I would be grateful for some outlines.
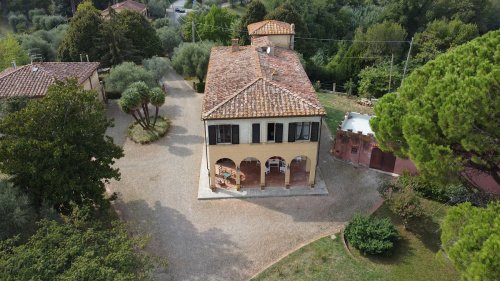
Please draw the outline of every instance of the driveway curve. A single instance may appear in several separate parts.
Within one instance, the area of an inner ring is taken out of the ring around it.
[[[146,145],[136,144],[125,138],[127,125],[133,121],[131,116],[120,112],[115,101],[108,105],[108,115],[115,119],[115,127],[108,132],[124,150],[126,156],[116,162],[122,174],[121,180],[111,182],[108,187],[109,191],[118,192],[119,198],[115,205],[122,219],[132,222],[136,230],[151,234],[151,241],[148,250],[155,254],[168,257],[169,265],[166,271],[160,273],[158,280],[247,280],[251,277],[289,252],[310,241],[338,230],[355,212],[367,212],[379,198],[376,187],[380,174],[367,169],[357,168],[332,159],[329,153],[330,140],[327,133],[323,133],[320,156],[320,169],[330,192],[329,196],[211,200],[197,201],[197,192],[203,142],[203,125],[200,119],[201,102],[203,95],[195,93],[183,79],[171,69],[165,79],[168,95],[165,104],[159,112],[171,119],[172,125],[166,137],[152,144]]]

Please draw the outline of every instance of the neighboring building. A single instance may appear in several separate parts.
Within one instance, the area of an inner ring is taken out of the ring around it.
[[[125,10],[129,10],[132,11],[142,14],[143,16],[148,17],[148,12],[147,7],[145,4],[131,0],[125,0],[125,1],[117,3],[110,7],[118,13],[119,13]],[[104,9],[106,10],[101,11],[101,15],[104,19],[109,17],[109,8]]]
[[[415,166],[410,160],[398,158],[391,153],[384,152],[379,149],[373,132],[368,121],[374,116],[353,112],[347,113],[344,120],[337,130],[334,144],[333,153],[335,157],[349,162],[395,174],[401,174],[405,171],[412,173],[418,172]]]
[[[20,97],[39,98],[45,96],[49,86],[53,84],[57,80],[64,80],[68,78],[76,78],[78,82],[85,90],[96,90],[101,101],[104,96],[104,92],[99,81],[97,71],[99,64],[98,62],[43,62],[9,68],[0,73],[0,99],[12,97]]]
[[[296,54],[288,47],[271,46],[268,40],[263,40],[260,45],[238,46],[238,39],[233,39],[233,46],[212,48],[209,64],[201,117],[204,121],[207,164],[211,188],[230,187],[238,188],[274,186],[314,186],[315,182],[322,118],[325,112]]]
[[[251,38],[252,45],[258,45],[261,40],[263,39],[268,42],[273,46],[285,48],[293,50],[294,48],[295,25],[282,22],[274,20],[268,20],[249,24],[247,28],[249,34]]]

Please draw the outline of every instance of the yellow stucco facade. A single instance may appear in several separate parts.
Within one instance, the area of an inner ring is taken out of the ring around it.
[[[240,163],[247,158],[255,158],[261,163],[260,184],[263,189],[266,185],[265,170],[265,163],[270,157],[278,156],[284,159],[287,166],[285,173],[285,186],[289,186],[290,182],[290,164],[294,158],[298,156],[307,157],[306,171],[309,172],[309,177],[308,182],[310,186],[314,186],[315,182],[315,176],[317,161],[318,146],[320,142],[309,142],[277,143],[240,144],[226,144],[208,145],[208,160],[211,189],[215,189],[216,177],[215,165],[217,161],[223,158],[230,158],[235,164],[238,172]],[[239,188],[240,180],[239,171],[236,178],[236,183]]]

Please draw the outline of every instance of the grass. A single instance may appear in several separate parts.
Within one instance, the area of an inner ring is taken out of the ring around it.
[[[355,248],[352,252],[356,259],[351,258],[345,251],[339,239],[333,241],[328,237],[320,239],[298,250],[272,266],[258,276],[253,280],[333,280],[340,281],[347,280],[351,281],[362,280],[409,280],[413,281],[436,280],[459,280],[459,275],[448,262],[436,256],[439,246],[439,223],[445,215],[447,207],[440,203],[422,199],[422,204],[426,213],[425,217],[409,225],[412,232],[405,230],[398,217],[390,211],[385,204],[373,214],[378,217],[389,217],[395,224],[402,238],[397,244],[391,256],[362,256]]]
[[[145,130],[136,122],[132,123],[129,127],[128,131],[128,135],[131,140],[137,143],[144,144],[150,143],[155,141],[166,135],[170,125],[170,121],[166,118],[159,116],[155,125],[152,129]]]
[[[329,93],[319,92],[318,95],[320,101],[325,108],[327,115],[325,118],[326,123],[332,134],[335,135],[335,132],[344,119],[345,114],[350,111],[353,112],[357,112],[367,114],[373,114],[373,108],[367,107],[356,103],[355,97],[348,97],[348,96]]]

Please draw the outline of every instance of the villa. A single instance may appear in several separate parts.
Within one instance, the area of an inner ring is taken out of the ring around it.
[[[214,191],[218,188],[246,188],[259,187],[263,189],[267,186],[277,187],[314,186],[315,182],[322,122],[325,111],[293,48],[293,25],[273,20],[249,25],[248,29],[252,39],[252,44],[248,46],[239,46],[238,39],[233,39],[231,46],[214,47],[211,51],[202,110],[205,132],[205,147],[210,186]]]

